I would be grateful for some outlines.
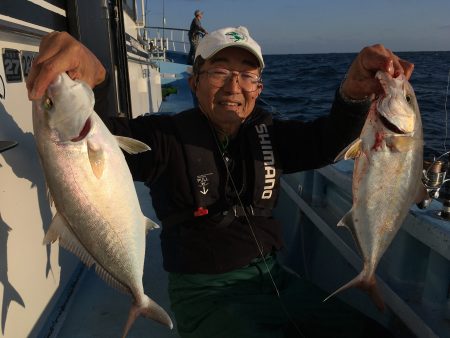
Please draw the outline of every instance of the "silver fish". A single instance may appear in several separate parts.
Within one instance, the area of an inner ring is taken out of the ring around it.
[[[381,96],[372,104],[360,137],[340,153],[335,160],[355,158],[352,187],[353,203],[351,210],[342,218],[338,225],[347,227],[351,232],[363,259],[363,269],[359,275],[330,295],[327,299],[339,292],[351,287],[358,287],[368,292],[375,304],[380,310],[384,309],[384,302],[377,287],[375,271],[380,260],[397,233],[409,211],[411,205],[425,197],[426,193],[421,181],[423,161],[423,133],[420,113],[415,94],[411,85],[403,75],[395,78],[384,72],[377,72],[376,76],[384,90],[385,94]]]
[[[72,81],[64,72],[49,86],[45,98],[33,102],[33,119],[34,135],[50,194],[54,202],[57,212],[44,239],[44,244],[52,243],[59,238],[60,245],[78,255],[83,262],[89,266],[95,265],[96,272],[111,285],[132,295],[135,298],[122,336],[126,336],[135,319],[140,315],[153,319],[172,328],[173,324],[167,313],[144,293],[142,282],[145,250],[145,237],[148,230],[159,226],[142,214],[131,175],[120,147],[131,153],[136,153],[149,150],[148,146],[141,142],[129,138],[113,136],[93,109],[95,96],[89,86],[80,81]]]

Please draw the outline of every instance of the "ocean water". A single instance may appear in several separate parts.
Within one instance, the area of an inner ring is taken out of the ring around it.
[[[335,92],[356,54],[331,54],[324,54],[265,55],[266,68],[263,74],[264,89],[261,97],[277,110],[273,115],[284,117],[308,120],[327,113],[331,105]],[[446,128],[450,135],[450,126],[446,124],[446,119],[450,120],[450,116],[446,117],[445,102],[447,95],[447,111],[450,115],[450,93],[447,93],[448,78],[450,70],[450,52],[404,52],[397,54],[404,59],[414,63],[415,69],[410,81],[415,91],[422,117],[424,133],[424,154],[426,158],[436,157],[450,150],[450,136],[446,137]]]

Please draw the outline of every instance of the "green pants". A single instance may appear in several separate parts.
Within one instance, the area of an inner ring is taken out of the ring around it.
[[[328,337],[332,338],[375,337],[390,337],[389,333],[376,323],[336,298],[331,299],[324,303],[323,299],[329,295],[305,279],[291,273],[281,267],[273,257],[269,257],[265,262],[260,260],[248,266],[226,273],[214,275],[200,274],[169,274],[169,293],[172,309],[175,315],[179,335],[183,338],[237,338]],[[268,272],[269,269],[279,292],[278,296]]]

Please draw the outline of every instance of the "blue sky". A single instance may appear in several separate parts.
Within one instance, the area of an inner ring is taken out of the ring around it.
[[[259,42],[265,54],[348,52],[357,52],[365,46],[380,43],[395,51],[450,51],[450,0],[378,0],[374,1],[360,0],[144,0],[147,4],[147,24],[153,26],[162,26],[163,4],[167,27],[188,28],[193,17],[194,10],[198,8],[204,11],[203,26],[209,31],[222,27],[242,25],[247,26],[253,38]]]

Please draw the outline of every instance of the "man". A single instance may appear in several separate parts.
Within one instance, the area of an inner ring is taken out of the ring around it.
[[[382,91],[374,75],[380,69],[394,76],[404,73],[409,79],[414,65],[400,59],[381,45],[366,47],[356,57],[339,89],[329,115],[310,122],[278,120],[254,104],[263,89],[261,78],[264,62],[260,47],[251,37],[245,27],[220,29],[207,35],[199,44],[189,83],[199,102],[199,107],[171,116],[152,115],[130,120],[118,118],[106,121],[112,132],[137,138],[151,146],[152,151],[137,155],[126,155],[134,180],[144,181],[149,186],[155,211],[162,222],[161,241],[164,267],[169,273],[169,295],[181,338],[318,337],[389,337],[388,333],[369,319],[335,298],[323,303],[327,294],[308,281],[289,272],[278,263],[275,254],[282,247],[281,226],[272,216],[279,189],[280,174],[320,167],[331,163],[338,152],[359,135],[371,100]],[[41,97],[48,85],[60,72],[67,71],[70,76],[86,80],[92,87],[104,83],[105,71],[96,56],[66,33],[52,33],[42,39],[39,55],[35,60],[27,82],[30,100]]]
[[[192,65],[194,60],[194,58],[199,41],[202,36],[208,33],[202,26],[200,21],[203,17],[203,12],[197,9],[194,13],[194,19],[192,20],[188,34],[189,39],[190,43],[190,50],[188,56],[188,64]]]

